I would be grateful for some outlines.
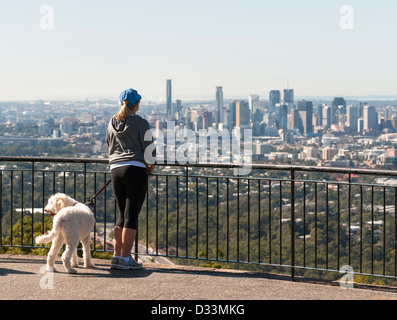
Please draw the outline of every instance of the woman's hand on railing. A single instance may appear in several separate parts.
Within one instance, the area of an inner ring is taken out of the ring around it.
[[[153,165],[149,165],[148,163],[146,170],[147,168],[147,174],[150,175],[151,175],[155,168],[155,165],[151,164]]]

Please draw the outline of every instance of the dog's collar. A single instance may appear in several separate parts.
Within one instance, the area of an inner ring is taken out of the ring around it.
[[[50,217],[53,218],[56,214],[52,212],[47,211]],[[73,205],[74,206],[78,204],[80,202],[76,201]]]

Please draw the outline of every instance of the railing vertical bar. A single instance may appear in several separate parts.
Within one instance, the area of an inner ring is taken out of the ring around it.
[[[363,271],[363,230],[363,187],[364,186],[360,185],[360,273],[364,272]]]
[[[44,213],[45,201],[45,171],[42,172],[43,176],[42,191],[42,233],[44,233],[44,217],[45,211]]]
[[[230,189],[229,191],[230,185],[230,180],[228,177],[227,182],[227,219],[226,224],[227,222],[227,234],[226,249],[227,253],[226,254],[226,260],[229,261],[229,251],[230,233],[229,227],[230,211],[230,200],[229,195]]]
[[[155,234],[156,238],[156,255],[160,254],[159,253],[158,250],[159,252],[159,185],[158,180],[159,176],[157,174],[156,176],[156,218],[155,222],[156,220],[155,226],[156,224],[156,230]]]
[[[262,262],[261,261],[261,201],[260,203],[261,197],[261,184],[259,179],[257,180],[258,186],[258,263]]]
[[[186,222],[185,220],[186,226],[186,233],[185,238],[186,252],[185,256],[188,257],[188,248],[189,244],[188,239],[188,207],[189,197],[188,188],[189,190],[188,183],[188,174],[189,168],[187,165],[185,169],[186,174],[185,191],[186,201],[185,205],[186,207],[185,211],[186,217]]]
[[[199,238],[199,190],[198,175],[196,178],[196,259],[198,259]]]
[[[326,214],[328,218],[329,215],[329,184],[327,183],[325,184],[326,192]],[[327,257],[328,259],[328,254]],[[328,269],[328,266],[327,267]]]
[[[394,257],[395,261],[394,270],[394,276],[397,277],[397,187],[395,187],[394,190]]]
[[[240,180],[241,179],[237,178],[237,262],[241,261],[240,260]]]
[[[34,197],[35,191],[34,193],[35,183],[35,176],[34,178],[35,170],[35,163],[36,162],[32,161],[32,214],[31,229],[32,235],[31,242],[31,246],[34,246],[34,236],[33,238],[34,230]]]
[[[56,171],[52,172],[52,188],[53,192],[51,193],[55,194],[56,186],[56,179],[55,172]]]
[[[339,194],[340,196],[340,184],[337,184],[337,206],[338,224],[338,230],[337,235],[338,233],[337,250],[337,270],[341,269],[340,268],[340,231],[341,227],[340,220],[341,216],[340,209],[340,199]]]
[[[326,191],[326,269],[330,268],[329,267],[329,244],[328,246],[329,238],[329,218],[328,201],[328,184],[325,185]],[[316,197],[317,199],[317,194]]]
[[[169,197],[167,193],[166,195],[166,253],[168,256],[169,248],[169,204],[168,199]],[[169,188],[169,182],[168,175],[166,175],[166,188],[168,194]],[[148,232],[149,232],[147,227],[147,243],[148,243]],[[148,226],[149,221],[147,218],[147,226]]]
[[[282,247],[283,243],[282,232],[283,230],[282,225],[283,227],[282,220],[282,207],[283,209],[282,202],[282,180],[279,181],[280,186],[279,201],[280,210],[279,212],[280,234],[279,232],[280,243],[279,251],[280,259],[280,265],[282,265]]]
[[[315,267],[316,269],[318,265],[318,260],[318,203],[317,199],[318,193],[318,184],[319,183],[315,182],[315,190],[314,194],[315,200],[315,219],[314,223],[315,227]]]
[[[219,179],[217,176],[216,181],[216,199],[217,203],[216,214],[216,260],[219,260]]]
[[[84,204],[86,202],[87,192],[87,164],[88,163],[84,162],[84,178],[83,195],[84,199],[83,197],[84,202],[83,200]]]
[[[374,222],[374,186],[372,186],[371,189],[371,222],[372,226],[371,231],[371,273],[374,273],[374,233],[375,229]]]
[[[179,257],[179,176],[176,176],[176,195],[177,215],[176,224],[177,222],[176,229],[176,257]]]
[[[271,205],[271,180],[269,180],[268,183],[269,183],[268,200],[269,222],[268,220],[268,224],[269,224],[268,236],[269,244],[268,242],[269,250],[269,264],[273,263],[272,262],[272,227],[271,214],[272,210]]]
[[[97,227],[97,220],[96,205],[97,201],[95,198],[94,205],[94,214],[95,218],[94,229],[94,238],[93,236],[94,249],[96,249],[96,245]],[[96,194],[97,184],[97,174],[95,171],[94,176],[94,187],[93,194]]]
[[[386,189],[387,188],[383,187],[383,218],[384,222],[383,235],[383,275],[387,274],[386,273]]]
[[[75,170],[73,173],[73,187],[74,197],[76,200],[77,196],[77,173]]]
[[[386,187],[383,187],[383,275],[386,275]]]
[[[24,179],[23,170],[21,170],[21,245],[23,248],[24,244],[23,236],[24,232],[24,200],[23,202],[24,196],[24,186],[23,188],[24,183]],[[33,209],[32,211],[32,221],[33,219]],[[32,235],[33,237],[33,232]]]
[[[208,177],[206,177],[206,259],[208,259],[209,255],[209,217],[209,199],[208,201],[209,193],[209,189],[208,191],[209,184]]]
[[[306,267],[306,181],[304,181],[303,184],[303,267]]]
[[[295,228],[295,171],[291,169],[291,267],[292,265],[291,272],[291,281],[295,281]]]
[[[351,260],[351,173],[349,173],[348,178],[348,220],[348,263],[350,266],[352,265]]]
[[[63,174],[63,193],[66,193],[66,171],[64,171]]]
[[[250,262],[250,191],[250,179],[247,179],[248,185],[247,202],[248,206],[247,219],[248,217],[247,226],[247,262]]]
[[[106,242],[107,242],[107,205],[107,188],[105,188],[103,192],[104,194],[104,215],[103,219],[104,223],[104,232],[103,230],[104,236],[104,251],[106,251],[107,246]],[[104,181],[103,179],[104,186],[107,182],[107,175],[105,172],[104,177]]]
[[[13,179],[14,181],[13,174],[13,170],[11,170],[10,173],[10,191],[11,201],[10,205],[11,213],[11,224],[10,228],[11,228],[10,232],[11,238],[11,247],[13,244],[13,222],[14,204],[13,187]]]
[[[0,246],[4,245],[3,244],[3,230],[2,219],[3,213],[2,215],[3,209],[3,171],[0,171]]]

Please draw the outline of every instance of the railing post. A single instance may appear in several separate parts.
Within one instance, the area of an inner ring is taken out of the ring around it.
[[[295,281],[295,267],[294,269],[295,263],[295,171],[293,168],[291,171],[291,281]]]

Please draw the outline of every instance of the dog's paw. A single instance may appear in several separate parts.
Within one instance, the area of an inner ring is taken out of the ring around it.
[[[84,268],[95,268],[95,264],[91,262],[92,263],[86,264],[84,264]]]
[[[66,273],[72,274],[76,274],[77,272],[78,271],[72,268],[71,268],[66,270],[68,272]]]

